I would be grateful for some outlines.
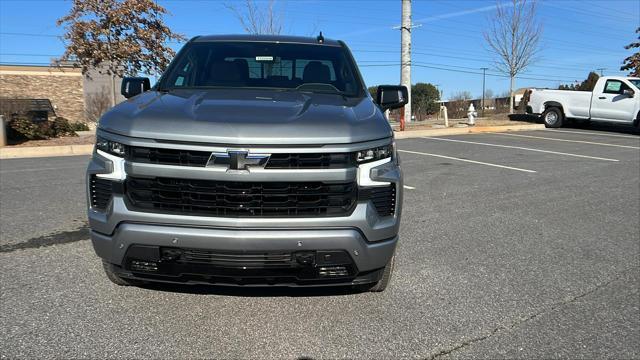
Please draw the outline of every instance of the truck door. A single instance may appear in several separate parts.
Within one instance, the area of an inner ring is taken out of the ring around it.
[[[592,96],[591,111],[591,118],[595,120],[601,120],[627,122],[632,122],[635,116],[634,112],[637,100],[638,94],[633,97],[624,94],[624,90],[632,89],[627,84],[619,80],[607,79],[603,87],[596,87],[593,92]]]

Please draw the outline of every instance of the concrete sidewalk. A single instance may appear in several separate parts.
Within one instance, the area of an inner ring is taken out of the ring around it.
[[[94,145],[92,144],[86,144],[82,145],[72,145],[50,146],[22,147],[13,147],[9,146],[0,148],[0,159],[26,158],[37,157],[73,156],[74,155],[87,155],[92,153]]]
[[[395,132],[395,139],[405,139],[423,137],[432,137],[454,135],[468,134],[472,133],[495,132],[524,131],[538,130],[546,128],[543,124],[526,124],[528,125],[519,124],[517,125],[483,126],[452,128],[440,128],[428,129],[400,131]]]
[[[0,159],[26,158],[35,157],[69,156],[78,155],[88,155],[92,153],[94,144],[86,144],[84,145],[41,146],[33,147],[4,147],[0,148]],[[455,135],[472,133],[491,132],[497,132],[520,131],[544,129],[544,125],[540,124],[533,124],[531,125],[514,125],[494,126],[476,127],[454,128],[445,128],[414,130],[409,130],[401,132],[395,132],[395,139],[402,139],[422,137]]]

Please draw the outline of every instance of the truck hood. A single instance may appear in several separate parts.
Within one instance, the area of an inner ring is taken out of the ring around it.
[[[348,98],[333,94],[317,94],[294,91],[239,89],[209,89],[205,90],[179,90],[168,93],[149,91],[119,104],[103,115],[99,124],[100,129],[125,136],[181,142],[196,142],[212,144],[271,145],[342,144],[374,140],[392,136],[392,129],[382,113],[370,98]]]

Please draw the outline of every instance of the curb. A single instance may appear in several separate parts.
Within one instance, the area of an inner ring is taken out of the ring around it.
[[[65,156],[84,155],[88,155],[93,152],[94,144],[87,144],[85,145],[42,146],[36,147],[4,147],[0,148],[0,159]],[[404,139],[424,137],[431,137],[466,134],[472,133],[522,131],[531,130],[539,130],[545,128],[543,124],[534,124],[530,125],[493,126],[477,127],[457,128],[437,129],[415,130],[409,130],[401,132],[394,132],[396,139]]]
[[[492,132],[498,132],[521,131],[546,129],[545,128],[544,124],[533,124],[529,125],[521,125],[491,126],[477,127],[455,128],[436,129],[416,130],[408,130],[400,132],[394,132],[395,139],[404,139],[424,137],[432,137],[475,133]]]
[[[0,148],[0,159],[28,158],[35,157],[45,157],[83,155],[88,155],[93,152],[94,144],[87,144],[85,145],[73,145],[51,146],[23,147],[6,147]]]

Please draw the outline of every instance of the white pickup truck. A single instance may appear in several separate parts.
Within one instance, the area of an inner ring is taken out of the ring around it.
[[[630,77],[600,77],[597,82],[592,92],[539,89],[530,89],[527,113],[541,116],[546,127],[553,128],[561,127],[567,119],[602,121],[640,126],[640,78]]]

